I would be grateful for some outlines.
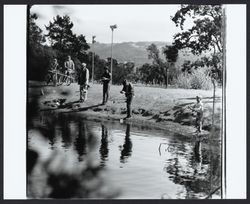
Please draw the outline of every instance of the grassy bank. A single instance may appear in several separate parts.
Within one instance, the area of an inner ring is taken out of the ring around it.
[[[213,91],[178,89],[169,89],[149,87],[135,86],[135,97],[132,105],[133,113],[133,117],[125,122],[134,122],[140,124],[147,125],[169,130],[184,135],[192,135],[195,131],[194,125],[195,115],[186,107],[196,102],[195,98],[198,94],[203,97],[204,109],[204,134],[208,134],[211,132],[213,99]],[[112,86],[110,92],[110,101],[105,105],[101,105],[102,99],[102,85],[98,84],[90,84],[87,101],[83,103],[79,103],[79,87],[76,83],[69,86],[64,85],[56,87],[50,86],[46,86],[39,82],[29,82],[29,100],[36,97],[39,97],[39,109],[42,111],[53,110],[66,113],[72,113],[81,114],[86,117],[113,120],[119,120],[126,116],[126,105],[124,95],[119,93],[123,86]],[[215,128],[215,134],[217,139],[221,128],[221,89],[216,89],[215,114],[214,120]]]

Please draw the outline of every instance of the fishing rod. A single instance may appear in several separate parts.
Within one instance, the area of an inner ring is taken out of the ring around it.
[[[126,101],[126,98],[125,98],[121,96],[119,95],[121,94],[116,94],[116,95],[110,98],[111,99],[108,99],[114,103],[118,102],[122,103]]]

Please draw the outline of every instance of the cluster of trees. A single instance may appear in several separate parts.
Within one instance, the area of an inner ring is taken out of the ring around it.
[[[152,59],[152,64],[146,63],[139,68],[140,80],[145,83],[156,84],[165,84],[166,86],[178,76],[179,72],[190,74],[194,73],[195,70],[209,67],[210,71],[210,76],[218,82],[222,82],[222,70],[223,66],[222,61],[222,53],[223,49],[222,36],[222,9],[220,5],[181,5],[181,8],[171,18],[175,25],[181,29],[181,32],[174,35],[174,41],[172,46],[167,46],[162,50],[165,57],[165,61],[159,57],[159,49],[153,44],[147,48],[149,59]],[[178,56],[178,50],[184,49],[187,48],[196,56],[209,51],[211,54],[193,62],[189,61],[185,61],[179,71],[175,67],[175,63]],[[184,29],[187,18],[193,18],[193,27]]]
[[[171,18],[175,25],[181,29],[182,31],[174,36],[174,46],[178,49],[189,48],[193,54],[198,55],[208,51],[212,51],[211,56],[202,58],[194,63],[187,66],[187,63],[185,66],[189,69],[193,67],[197,68],[206,66],[210,67],[212,75],[217,81],[222,81],[222,71],[223,67],[222,63],[223,41],[223,18],[222,9],[221,5],[182,5],[180,10],[177,11],[175,15]],[[188,17],[194,19],[192,27],[184,31],[184,24]],[[187,70],[185,67],[183,71]]]
[[[160,51],[154,43],[147,47],[148,57],[153,63],[147,63],[135,70],[135,66],[133,62],[120,63],[113,58],[113,71],[112,76],[114,84],[119,84],[125,77],[135,82],[139,81],[148,84],[158,84],[167,86],[179,74],[175,67],[175,63],[178,57],[178,51],[187,47],[194,55],[199,55],[208,51],[212,53],[209,57],[206,56],[194,62],[186,61],[182,66],[181,72],[190,73],[195,69],[200,69],[209,67],[213,77],[218,81],[222,81],[222,53],[223,49],[222,36],[222,9],[220,5],[181,5],[181,8],[170,19],[182,30],[174,36],[174,43],[170,46],[166,46],[162,49],[163,59],[160,56]],[[37,18],[37,14],[29,14],[29,23],[28,36],[29,40],[28,47],[28,75],[29,79],[43,80],[49,66],[50,61],[56,57],[61,67],[66,59],[67,55],[71,55],[78,71],[82,62],[85,62],[90,70],[90,78],[92,73],[92,54],[89,50],[90,47],[86,41],[85,36],[81,35],[77,35],[73,33],[72,29],[74,25],[69,16],[56,16],[46,25],[47,35],[43,34],[41,29],[37,26],[35,22]],[[95,66],[94,80],[100,79],[103,72],[103,68],[106,66],[110,67],[110,58],[106,59],[101,59],[96,53],[94,58]],[[184,30],[186,19],[190,17],[194,19],[192,27]]]
[[[152,64],[147,63],[143,65],[139,68],[139,80],[147,84],[158,84],[168,86],[169,82],[169,80],[172,80],[173,76],[173,72],[170,72],[172,66],[173,66],[177,59],[178,55],[178,49],[174,46],[168,46],[164,47],[163,51],[164,57],[165,55],[165,60],[160,57],[160,51],[155,44],[152,44],[147,47],[148,54],[148,58],[152,60]]]
[[[90,47],[86,41],[85,36],[81,35],[77,35],[73,33],[72,29],[74,25],[71,21],[69,16],[66,15],[62,17],[58,15],[52,19],[46,27],[47,33],[46,35],[42,33],[42,30],[36,25],[36,21],[38,17],[36,14],[29,14],[28,41],[28,79],[33,80],[44,80],[45,76],[48,71],[50,63],[53,59],[53,58],[57,58],[60,67],[63,67],[68,55],[70,55],[75,64],[76,72],[80,69],[82,62],[85,62],[90,71],[90,78],[92,78],[92,57],[93,53],[89,49]],[[122,63],[118,63],[117,60],[113,59],[113,83],[118,84],[122,82],[124,78],[129,78],[134,81],[134,76],[133,72],[135,64],[131,62]],[[94,54],[94,79],[99,80],[103,73],[105,65],[106,66],[110,67],[111,62],[111,58],[106,59],[102,59],[96,54]]]
[[[38,18],[36,14],[29,14],[29,25],[28,34],[29,38],[28,47],[28,75],[29,79],[43,80],[47,72],[50,63],[53,58],[57,58],[60,66],[63,67],[63,64],[69,54],[71,56],[75,63],[77,71],[80,67],[82,62],[87,60],[88,56],[86,52],[89,48],[89,47],[83,35],[76,36],[72,31],[73,24],[68,16],[56,16],[53,20],[53,22],[49,22],[49,25],[45,27],[49,34],[44,35],[41,29],[36,25],[35,20]],[[45,42],[49,42],[49,44]]]
[[[210,68],[210,75],[214,77],[216,77],[216,79],[218,82],[222,82],[222,54],[220,53],[215,53],[217,54],[213,54],[209,57],[203,56],[205,57],[200,57],[202,58],[197,60],[193,62],[192,62],[189,60],[185,61],[182,66],[181,71],[184,72],[192,74],[190,73],[194,72],[192,71],[201,68]]]

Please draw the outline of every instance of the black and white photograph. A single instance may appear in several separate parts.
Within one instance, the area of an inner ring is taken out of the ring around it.
[[[222,186],[222,159],[221,150],[222,132],[223,52],[223,5],[165,5],[161,6],[127,5],[33,5],[28,7],[28,57],[27,61],[28,89],[28,102],[27,191],[28,198],[109,198],[142,199],[168,199],[221,198]]]
[[[25,199],[223,199],[227,198],[226,189],[227,180],[226,173],[226,126],[228,114],[226,114],[227,72],[227,45],[228,12],[226,4],[119,4],[27,4],[25,8],[26,50],[26,96],[25,162]],[[14,103],[18,103],[18,96]]]

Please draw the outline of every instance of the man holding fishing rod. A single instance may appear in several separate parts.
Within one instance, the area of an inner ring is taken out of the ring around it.
[[[131,106],[134,95],[134,88],[132,84],[125,79],[123,82],[123,88],[120,92],[121,94],[125,94],[126,98],[127,110],[127,117],[125,119],[131,118],[132,114],[132,111]]]

